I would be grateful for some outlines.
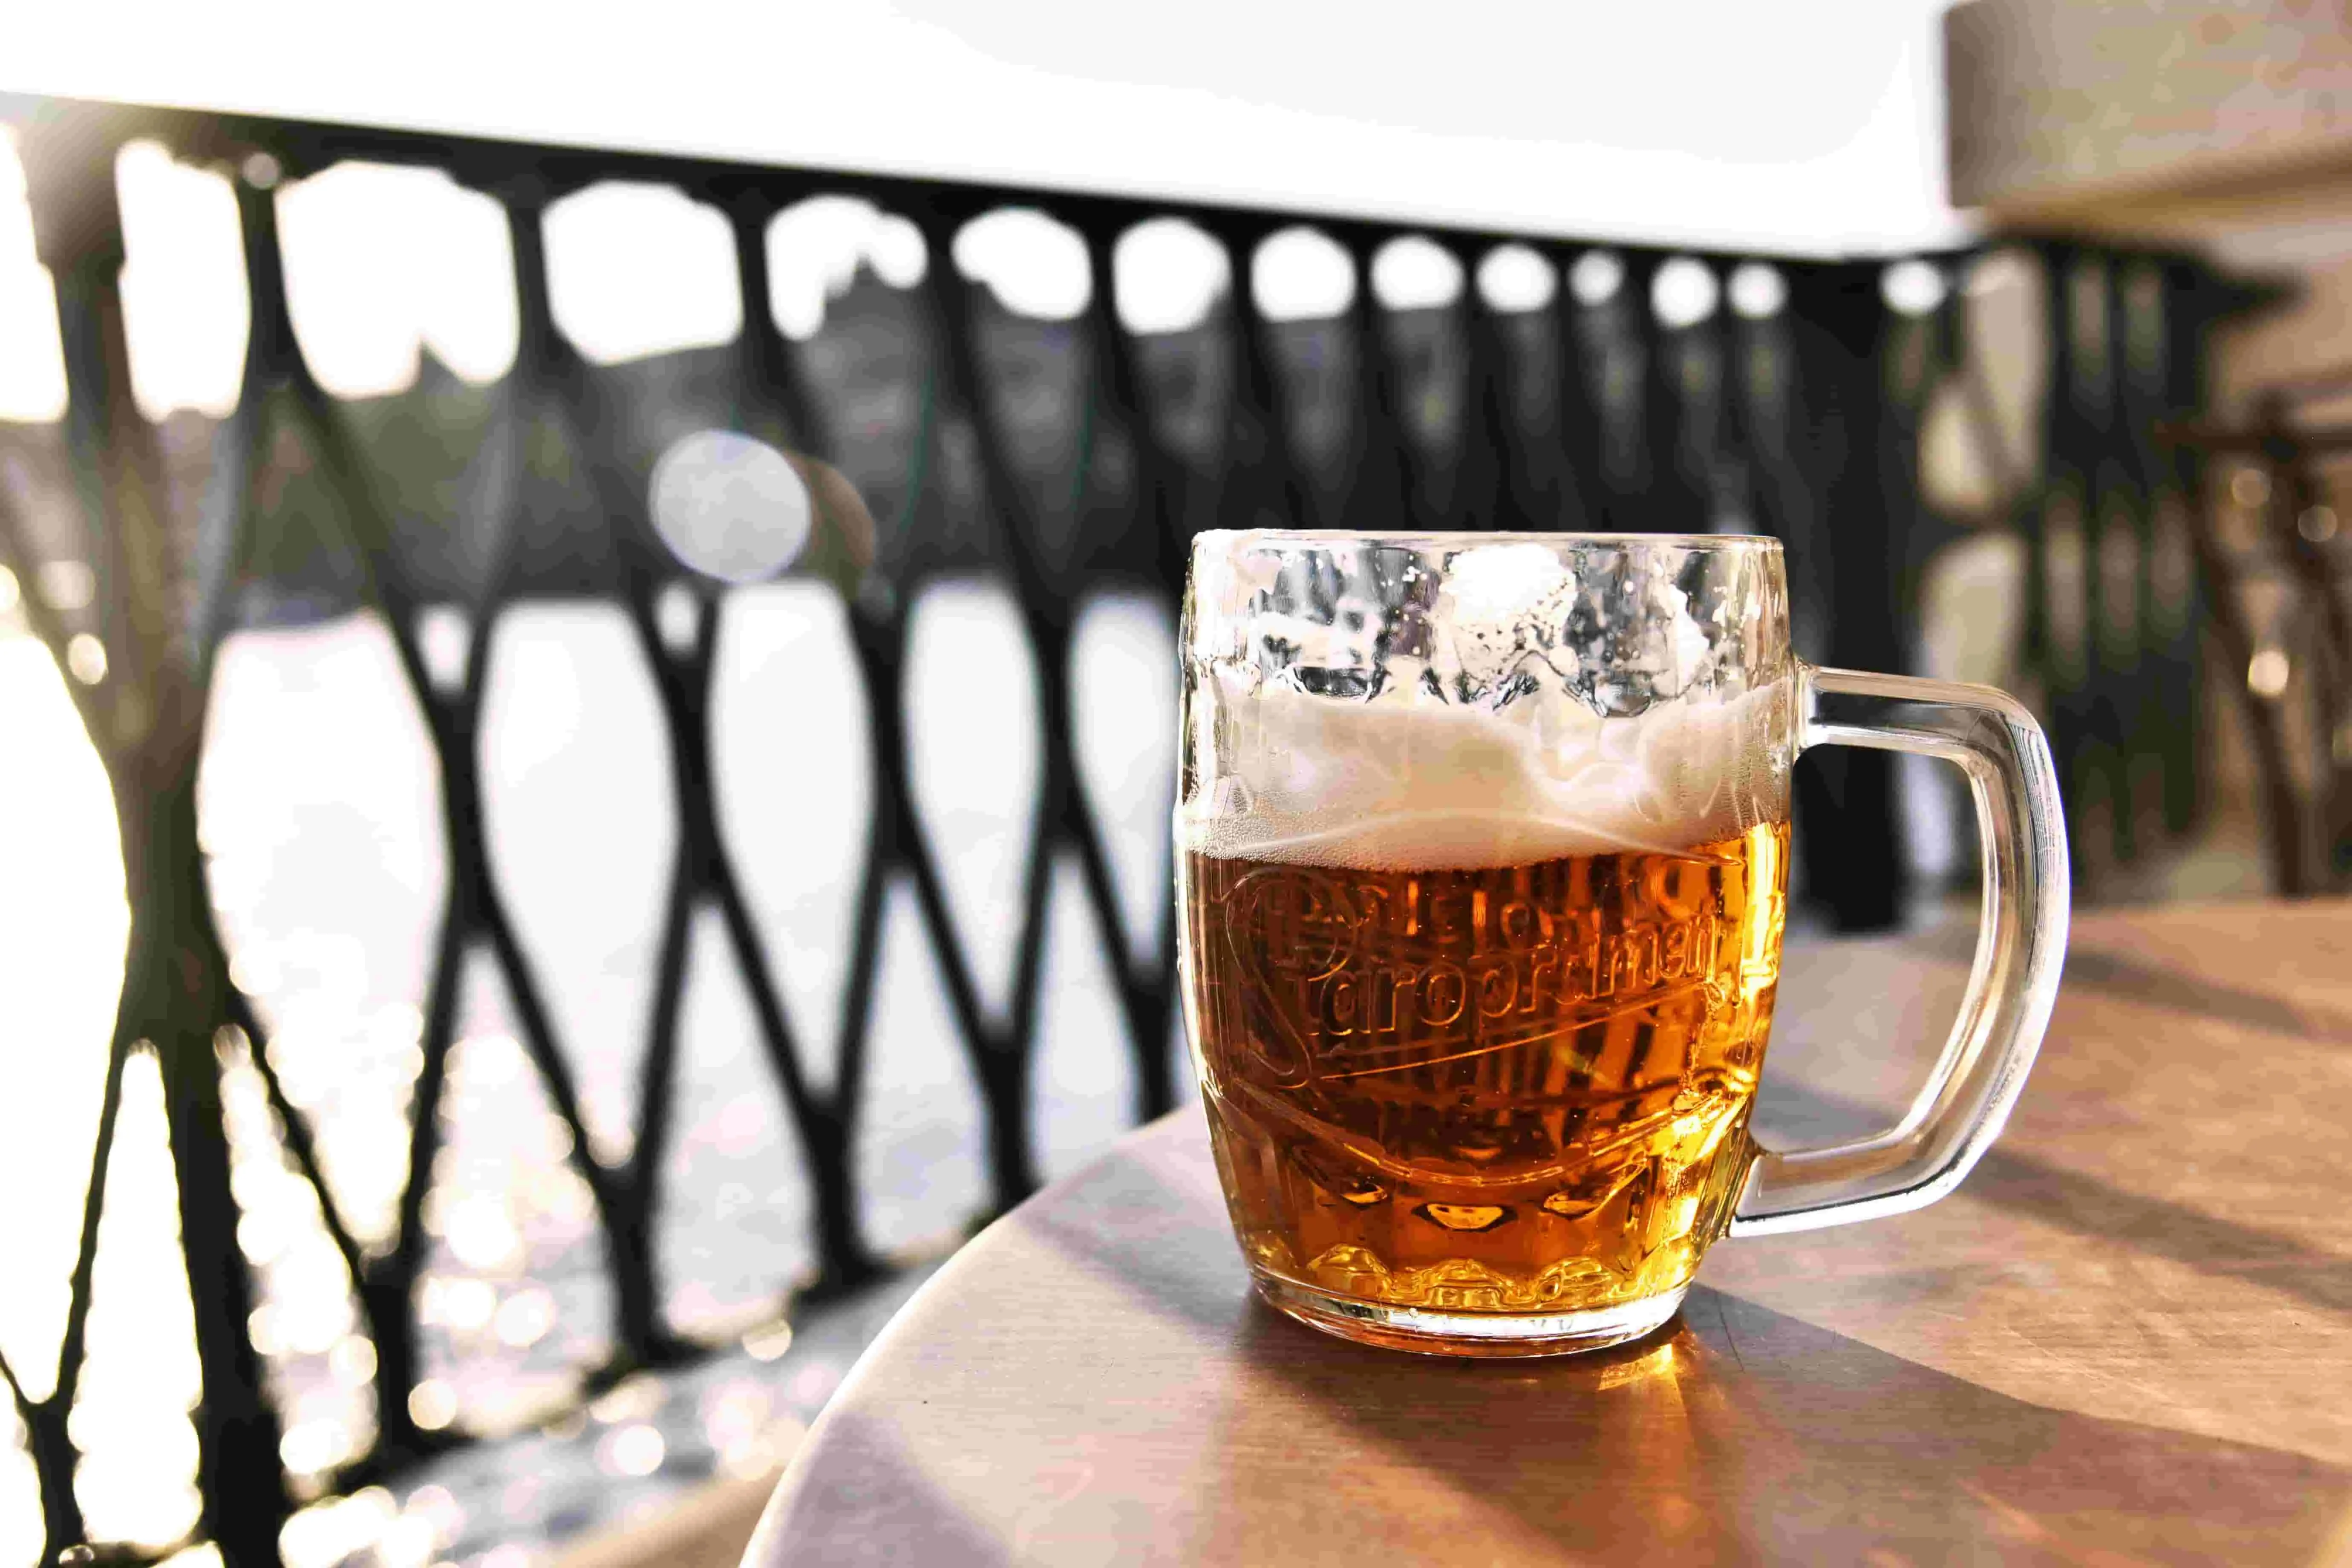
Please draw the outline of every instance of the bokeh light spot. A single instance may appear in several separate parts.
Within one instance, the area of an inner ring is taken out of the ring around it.
[[[1614,298],[1622,284],[1624,273],[1623,263],[1615,253],[1605,250],[1589,250],[1579,257],[1570,269],[1570,286],[1578,302],[1589,309],[1603,305]]]
[[[1187,331],[1202,324],[1231,285],[1231,260],[1223,246],[1198,226],[1181,219],[1164,217],[1147,220],[1124,233],[1112,249],[1116,305],[1120,319],[1129,331],[1140,335]]]
[[[1075,231],[1034,208],[1003,208],[984,215],[961,228],[951,245],[957,269],[969,279],[984,283],[1002,304],[1016,313],[1038,320],[1072,321],[1086,310],[1092,298],[1091,262],[1083,238]]]
[[[411,1418],[418,1427],[430,1432],[447,1427],[454,1419],[457,1410],[457,1395],[447,1381],[429,1379],[417,1384],[410,1391],[407,1403]]]
[[[1650,302],[1659,320],[1669,328],[1679,329],[1694,326],[1715,313],[1721,291],[1713,270],[1701,262],[1689,257],[1676,257],[1662,265],[1653,280]]]
[[[782,451],[752,437],[725,430],[704,430],[675,442],[657,461],[651,481],[651,510],[656,529],[677,559],[698,573],[732,584],[772,578],[796,560],[806,545],[814,526],[813,504],[805,484]]]
[[[1357,283],[1354,265],[1347,251],[1328,235],[1307,227],[1290,227],[1275,234],[1259,246],[1252,260],[1252,289],[1260,309],[1268,319],[1278,321],[1332,319],[1344,314],[1353,303]]]
[[[1424,236],[1406,235],[1388,242],[1374,256],[1370,271],[1376,298],[1390,310],[1436,309],[1452,304],[1461,294],[1464,279],[1462,265],[1453,254]]]
[[[1559,281],[1552,266],[1531,247],[1510,243],[1489,251],[1478,266],[1477,279],[1482,296],[1492,310],[1508,313],[1535,311],[1549,305],[1556,294]]]
[[[1921,316],[1940,306],[1948,292],[1946,280],[1939,268],[1923,259],[1912,258],[1891,264],[1881,276],[1881,293],[1887,307],[1906,316]]]
[[[2250,660],[2246,676],[2247,686],[2254,694],[2266,700],[2276,700],[2286,691],[2292,673],[2291,661],[2284,650],[2273,647],[2257,651]]]
[[[1785,279],[1777,268],[1760,262],[1748,262],[1736,268],[1729,280],[1729,296],[1733,310],[1744,319],[1754,321],[1766,320],[1779,313],[1786,303],[1787,287]]]
[[[649,1476],[660,1468],[667,1447],[659,1430],[646,1423],[633,1423],[614,1430],[600,1444],[599,1464],[613,1473],[634,1478]]]

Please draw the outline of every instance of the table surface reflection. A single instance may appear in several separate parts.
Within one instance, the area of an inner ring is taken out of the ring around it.
[[[1255,1303],[1229,1235],[1197,1108],[1159,1121],[992,1228],[946,1268],[871,1349],[783,1478],[749,1563],[1734,1563],[1738,1562],[2308,1563],[2352,1560],[2352,905],[2253,903],[2095,917],[2077,921],[2066,984],[2040,1065],[2006,1136],[1954,1198],[1916,1215],[1841,1229],[1719,1246],[1676,1321],[1642,1343],[1558,1362],[1459,1363],[1395,1355],[1323,1338]],[[1767,1142],[1820,1141],[1887,1120],[1934,1051],[1965,977],[1969,932],[1791,951],[1759,1121]]]

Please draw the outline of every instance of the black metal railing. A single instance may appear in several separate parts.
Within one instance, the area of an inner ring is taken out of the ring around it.
[[[2194,628],[2149,610],[2116,642],[2096,601],[2080,647],[2047,611],[2052,507],[2132,535],[2139,583],[2155,582],[2155,498],[2179,489],[2144,432],[2198,407],[2199,332],[2232,298],[2179,260],[2053,247],[2049,277],[2092,269],[2103,304],[2055,287],[2047,453],[2006,451],[1982,407],[1987,364],[1964,341],[1970,251],[1924,258],[1948,287],[1917,315],[1885,303],[1886,258],[1753,258],[1286,213],[37,100],[11,100],[42,258],[56,281],[70,397],[61,431],[16,431],[29,463],[54,446],[68,501],[47,511],[0,492],[0,559],[26,587],[22,614],[64,664],[77,636],[101,639],[104,677],[68,682],[115,790],[132,928],[55,1392],[37,1400],[6,1374],[38,1469],[50,1553],[82,1542],[69,1435],[106,1166],[125,1060],[151,1050],[163,1069],[203,1373],[200,1531],[235,1563],[271,1561],[292,1499],[247,1320],[254,1303],[221,1115],[223,1062],[249,1063],[267,1086],[287,1157],[313,1187],[375,1348],[376,1437],[331,1480],[342,1488],[394,1473],[458,1438],[414,1419],[425,1209],[466,960],[489,956],[593,1199],[614,1292],[611,1377],[700,1353],[665,1320],[652,1235],[674,1102],[689,928],[701,910],[718,913],[813,1192],[818,1295],[855,1289],[885,1267],[863,1237],[852,1182],[887,886],[911,886],[984,1107],[992,1205],[1008,1206],[1035,1185],[1029,1087],[1051,867],[1076,858],[1126,1018],[1140,1117],[1171,1106],[1172,921],[1140,957],[1122,931],[1105,834],[1079,784],[1068,675],[1076,606],[1103,583],[1139,584],[1173,610],[1187,540],[1202,527],[1270,524],[1770,531],[1788,544],[1804,651],[1835,664],[1901,669],[1920,564],[1954,531],[1922,499],[1918,443],[1931,398],[1964,388],[1985,458],[2032,548],[2030,673],[2047,693],[2073,789],[2120,790],[2131,758],[2157,756],[2171,820],[2186,821]],[[863,497],[817,487],[818,538],[798,569],[831,580],[845,603],[867,710],[873,793],[828,1088],[809,1068],[721,826],[710,752],[714,657],[730,593],[678,566],[647,526],[645,450],[625,374],[589,365],[555,327],[540,224],[552,200],[611,178],[663,182],[725,213],[734,235],[745,325],[732,346],[705,354],[722,424],[860,476]],[[427,988],[405,1176],[389,1242],[362,1245],[322,1176],[314,1131],[272,1070],[267,1019],[232,980],[195,826],[199,749],[215,655],[260,599],[294,584],[326,610],[372,605],[388,629],[437,762],[449,873]],[[631,1154],[596,1157],[543,977],[518,933],[487,847],[478,754],[493,624],[514,604],[541,593],[601,595],[625,609],[658,697],[678,814]],[[273,187],[348,159],[433,165],[502,203],[510,221],[521,346],[493,399],[486,481],[440,514],[398,481],[395,408],[363,420],[320,389],[296,342],[287,308]],[[1013,984],[1002,1015],[985,1005],[908,778],[908,609],[927,582],[979,572],[1009,584],[1035,657],[1044,763],[1016,907]],[[242,217],[252,320],[241,398],[217,432],[202,506],[176,510],[130,388],[112,161],[133,137],[231,173]],[[902,311],[916,415],[895,472],[877,475],[770,314],[765,237],[774,216],[816,195],[855,195],[918,226],[932,262]],[[1005,206],[1041,209],[1082,236],[1096,284],[1086,313],[1054,340],[1078,379],[1069,458],[1042,463],[1008,432],[992,348],[1023,325],[948,261],[961,226]],[[1844,930],[1892,924],[1905,899],[1893,771],[1877,753],[1835,752],[1800,775],[1802,888]],[[1146,342],[1122,327],[1112,300],[1112,247],[1138,222],[1176,216],[1223,244],[1238,283],[1201,327]],[[1506,312],[1467,283],[1454,304],[1408,316],[1383,310],[1369,282],[1381,247],[1416,232],[1449,250],[1470,279],[1494,247],[1523,243],[1558,270],[1549,305]],[[1345,316],[1307,327],[1267,320],[1245,280],[1257,246],[1298,224],[1337,239],[1360,279]],[[1769,264],[1786,289],[1779,308],[1671,324],[1651,303],[1662,268]],[[473,627],[457,679],[436,680],[420,630],[426,606],[454,598]],[[87,610],[55,606],[30,589],[43,562],[81,559],[100,585]],[[1596,302],[1566,286],[1580,257],[1616,257],[1623,282]],[[289,441],[305,459],[296,501],[264,482]],[[1337,442],[1310,451],[1313,398],[1338,404]],[[1204,386],[1217,390],[1206,424],[1174,416]],[[1452,409],[1450,434],[1410,415],[1430,398]],[[692,615],[682,638],[662,613],[682,593]],[[1310,384],[1302,348],[1344,371]]]

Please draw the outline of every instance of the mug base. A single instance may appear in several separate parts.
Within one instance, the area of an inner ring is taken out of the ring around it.
[[[1563,1313],[1523,1314],[1448,1311],[1397,1306],[1344,1296],[1265,1274],[1253,1275],[1260,1296],[1277,1310],[1318,1331],[1360,1343],[1423,1354],[1478,1358],[1526,1358],[1565,1355],[1602,1349],[1643,1337],[1672,1319],[1685,1296],[1687,1285],[1651,1297],[1605,1309]]]

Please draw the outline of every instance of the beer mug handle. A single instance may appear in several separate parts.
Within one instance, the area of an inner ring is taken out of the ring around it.
[[[2071,905],[2068,858],[2054,769],[2041,727],[2019,702],[1993,688],[1801,666],[1799,749],[1834,743],[1918,753],[1955,763],[1968,778],[1980,826],[1983,898],[1974,963],[1951,1035],[1919,1095],[1896,1126],[1866,1139],[1821,1148],[1759,1152],[1728,1229],[1732,1236],[1763,1235],[1843,1224],[1920,1208],[1952,1192],[1999,1135],[2019,1094],[2043,1035],[2059,984]]]

